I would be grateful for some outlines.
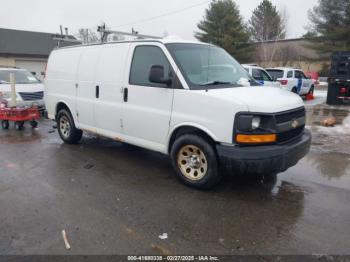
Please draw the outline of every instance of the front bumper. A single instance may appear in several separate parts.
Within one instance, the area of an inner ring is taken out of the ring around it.
[[[281,145],[259,146],[250,147],[230,146],[217,145],[217,150],[221,165],[225,169],[230,172],[242,174],[256,174],[258,175],[284,172],[289,168],[297,164],[300,159],[301,159],[309,152],[311,144],[311,132],[306,129],[301,137],[286,144]]]
[[[16,101],[17,105],[17,107],[27,107],[25,106],[32,107],[30,106],[36,105],[39,109],[40,110],[45,110],[45,104],[44,100],[40,99],[42,100],[26,101],[22,100],[18,100]],[[8,102],[10,102],[10,99],[7,99]]]

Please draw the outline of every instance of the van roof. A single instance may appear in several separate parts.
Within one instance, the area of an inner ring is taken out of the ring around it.
[[[198,42],[200,41],[188,40],[184,40],[179,38],[169,37],[165,37],[167,38],[157,39],[143,39],[131,40],[115,41],[103,42],[87,44],[69,46],[65,47],[56,48],[55,50],[67,49],[74,48],[92,46],[107,45],[123,43],[160,43],[164,44],[179,43],[192,44],[196,44],[209,45],[208,43]]]

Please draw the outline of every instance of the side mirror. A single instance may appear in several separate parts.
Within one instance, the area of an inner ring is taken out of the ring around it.
[[[171,85],[172,81],[170,78],[165,79],[164,76],[164,66],[160,65],[153,65],[150,70],[149,76],[149,80],[151,83],[166,84],[167,86]]]

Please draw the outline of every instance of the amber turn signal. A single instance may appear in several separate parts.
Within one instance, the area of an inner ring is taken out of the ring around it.
[[[247,135],[239,134],[236,136],[236,140],[238,143],[247,144],[253,144],[268,143],[272,143],[277,141],[277,135],[275,134],[254,135]]]

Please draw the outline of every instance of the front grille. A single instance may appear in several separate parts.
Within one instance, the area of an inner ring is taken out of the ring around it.
[[[305,128],[305,126],[301,126],[301,127],[294,129],[281,133],[278,134],[277,138],[278,143],[284,143],[296,138],[300,136],[303,132]]]
[[[279,124],[303,117],[305,117],[306,113],[305,108],[299,108],[299,109],[282,113],[278,114],[275,115],[276,120],[276,124]]]
[[[32,93],[26,92],[19,92],[19,94],[25,102],[26,101],[31,101],[42,100],[43,98],[44,93],[42,91],[40,92],[30,92]]]

